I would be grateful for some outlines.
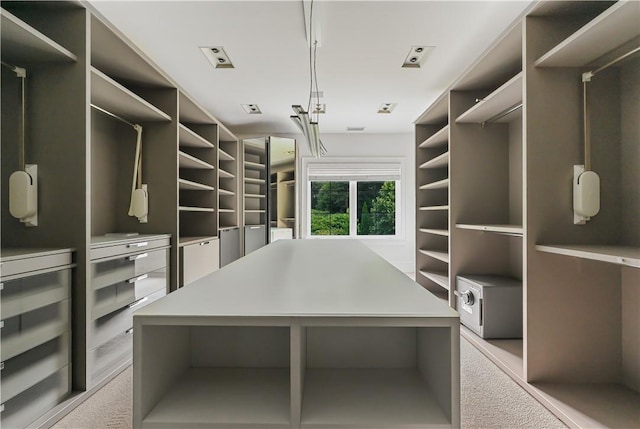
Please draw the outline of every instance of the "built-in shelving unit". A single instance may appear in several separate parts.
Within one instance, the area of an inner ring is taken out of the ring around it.
[[[419,118],[416,129],[416,271],[421,274],[416,277],[416,281],[446,301],[450,301],[448,280],[449,264],[449,163],[450,156],[449,147],[450,126],[448,119],[448,95],[439,98],[428,111]],[[428,275],[424,273],[438,273]]]
[[[523,339],[485,339],[463,326],[460,333],[570,427],[634,427],[640,419],[640,387],[638,307],[640,276],[640,201],[637,148],[640,142],[637,125],[640,64],[637,54],[597,72],[587,84],[592,168],[601,178],[601,211],[584,225],[573,225],[572,190],[566,179],[584,159],[582,73],[599,68],[640,47],[640,3],[633,1],[576,3],[570,11],[562,3],[540,2],[491,46],[416,123],[416,172],[417,202],[416,270],[420,284],[445,284],[455,291],[457,276],[492,274],[523,280]],[[426,246],[425,239],[435,240],[442,227],[424,223],[428,215],[448,213],[448,270],[425,266],[426,261],[445,254]],[[433,184],[448,178],[448,204],[425,200],[424,192],[434,192]],[[448,147],[426,158],[421,151],[442,144],[444,132],[430,127],[437,117],[440,125],[447,123]],[[449,162],[448,177],[425,177],[431,168],[446,151]],[[457,297],[449,295],[451,305],[460,309]]]

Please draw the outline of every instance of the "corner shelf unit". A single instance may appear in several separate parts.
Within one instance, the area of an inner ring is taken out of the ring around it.
[[[243,178],[244,182],[243,201],[244,199],[244,226],[264,226],[267,230],[268,222],[268,218],[267,214],[269,199],[268,184],[269,180],[269,163],[268,159],[269,153],[268,144],[265,139],[251,139],[243,141],[243,160],[242,164],[244,168]],[[265,235],[265,244],[267,239]]]
[[[532,5],[523,18],[518,20],[416,121],[416,273],[420,284],[442,284],[454,292],[458,275],[493,274],[522,279],[525,330],[521,339],[485,339],[463,326],[461,334],[569,427],[634,427],[640,420],[640,333],[638,308],[640,276],[640,198],[638,174],[640,137],[637,130],[640,60],[636,54],[598,73],[588,82],[592,168],[601,178],[601,211],[584,225],[573,225],[572,188],[566,185],[575,165],[583,164],[583,127],[582,73],[602,66],[640,46],[640,2],[623,0],[615,2],[582,2],[569,12],[561,3],[543,2]],[[443,143],[444,127],[440,132],[432,126],[448,124],[448,149],[435,154],[450,160],[448,177],[424,177],[438,162],[420,152]],[[446,259],[444,250],[429,249],[423,240],[436,238],[448,224],[448,262],[441,270],[425,266],[427,260]],[[427,195],[448,179],[448,201],[427,200]],[[447,213],[449,223],[424,224],[429,215]],[[450,293],[450,305],[457,309],[459,299]]]

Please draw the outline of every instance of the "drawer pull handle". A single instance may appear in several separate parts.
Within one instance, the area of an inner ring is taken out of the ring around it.
[[[134,283],[138,281],[144,280],[144,279],[148,278],[148,274],[143,274],[143,275],[127,280],[127,283]]]
[[[0,413],[4,412],[4,408],[5,408],[4,404],[0,404]]]
[[[125,334],[132,334],[133,332],[134,327],[133,329],[133,327],[128,329],[125,332]]]
[[[148,242],[138,242],[140,243],[136,243],[128,244],[127,247],[130,248],[138,247],[143,247],[148,246]]]
[[[4,288],[4,283],[0,283],[0,290],[1,292]]]
[[[202,246],[210,244],[210,241],[205,241],[207,242],[202,242],[198,244],[201,246]]]
[[[127,260],[130,261],[135,261],[135,260],[144,258],[148,257],[148,253],[144,253],[140,254],[127,257]]]
[[[148,297],[144,297],[128,305],[128,308],[131,309],[135,307],[140,305],[148,300]]]
[[[0,371],[3,370],[4,370],[5,364],[4,362],[0,362]]]
[[[3,328],[4,328],[4,320],[0,321],[0,329]]]
[[[249,228],[253,230],[255,229],[259,229],[262,227],[258,226],[253,226]]]

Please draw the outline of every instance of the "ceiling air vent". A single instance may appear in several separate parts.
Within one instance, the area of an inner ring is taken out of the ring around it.
[[[230,60],[223,47],[219,46],[215,46],[213,47],[199,47],[205,56],[211,63],[216,69],[223,68],[234,68],[234,66]]]

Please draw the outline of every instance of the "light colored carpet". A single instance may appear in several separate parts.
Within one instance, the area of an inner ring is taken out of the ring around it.
[[[566,426],[464,339],[461,338],[461,424],[464,429],[516,429],[520,428],[543,429],[565,428]],[[113,380],[55,425],[54,429],[131,429],[132,370],[130,366]]]

